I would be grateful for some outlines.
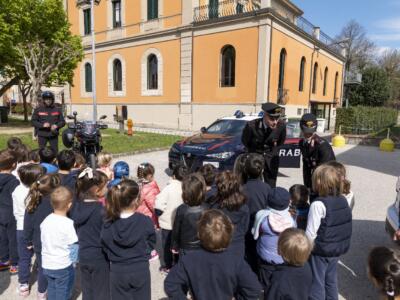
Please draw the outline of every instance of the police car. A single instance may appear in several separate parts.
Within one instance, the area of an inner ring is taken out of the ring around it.
[[[171,169],[177,164],[182,163],[188,167],[191,171],[195,171],[205,164],[211,164],[220,170],[232,170],[236,157],[245,152],[245,148],[241,140],[243,130],[247,122],[263,117],[263,111],[258,114],[246,114],[237,110],[233,116],[225,117],[217,120],[209,126],[201,128],[201,132],[192,136],[179,141],[173,144],[169,152],[169,166]],[[298,146],[301,132],[299,122],[295,120],[286,123],[287,129],[286,143],[279,148],[280,163],[280,167],[300,168],[300,150]]]

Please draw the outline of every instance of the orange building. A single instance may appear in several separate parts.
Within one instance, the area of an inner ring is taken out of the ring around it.
[[[124,104],[128,106],[128,114],[137,125],[196,130],[220,117],[232,114],[238,109],[248,112],[259,112],[262,102],[277,102],[285,107],[286,115],[290,118],[300,117],[304,112],[311,111],[327,121],[326,128],[333,127],[336,106],[340,105],[342,97],[342,84],[345,60],[338,46],[325,34],[302,17],[303,11],[288,0],[103,0],[95,8],[96,70],[96,90],[99,115],[106,114],[111,118],[116,105]],[[86,56],[75,71],[74,84],[70,89],[72,109],[79,112],[90,111],[92,102],[90,12],[90,5],[76,7],[76,0],[65,0],[65,7],[74,33],[82,36]]]

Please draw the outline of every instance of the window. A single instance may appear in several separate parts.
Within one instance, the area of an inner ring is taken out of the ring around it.
[[[90,8],[83,10],[84,22],[84,35],[88,35],[91,34],[91,12]]]
[[[219,0],[209,0],[209,18],[218,18],[219,14]]]
[[[120,60],[119,59],[115,59],[113,62],[113,87],[114,91],[122,91],[122,65]]]
[[[147,67],[148,68],[147,72],[148,78],[147,82],[148,82],[147,86],[148,90],[157,90],[158,88],[158,60],[156,56],[157,55],[152,54],[148,56]]]
[[[335,99],[339,98],[337,96],[337,89],[338,79],[339,75],[337,71],[335,75],[334,90],[334,99]]]
[[[89,93],[90,92],[92,92],[92,68],[90,63],[86,63],[85,66],[85,91]]]
[[[117,28],[122,26],[121,17],[121,0],[116,0],[112,1],[113,21],[113,28]]]
[[[282,49],[280,53],[279,71],[279,77],[278,88],[281,92],[283,90],[284,86],[285,67],[286,58],[287,54],[285,49]]]
[[[314,65],[313,76],[312,89],[312,93],[314,94],[316,93],[317,83],[317,79],[318,67],[318,63],[315,63]]]
[[[297,110],[297,115],[300,116],[302,115],[302,110],[303,109],[299,108]]]
[[[148,0],[147,5],[148,3],[147,10],[148,10],[147,13],[148,17],[147,18],[148,20],[157,19],[158,17],[158,0]]]
[[[304,89],[304,76],[306,60],[305,57],[302,57],[300,67],[300,72],[299,87],[299,91],[303,91]]]
[[[221,53],[221,76],[220,83],[221,87],[234,87],[235,85],[235,49],[233,46],[229,45],[222,48]]]
[[[323,92],[323,96],[326,96],[326,89],[327,83],[328,71],[328,67],[326,67],[324,73],[324,81]]]

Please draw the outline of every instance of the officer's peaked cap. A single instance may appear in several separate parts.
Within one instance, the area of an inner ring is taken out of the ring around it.
[[[267,114],[272,117],[277,117],[281,116],[281,115],[283,111],[282,107],[274,103],[271,103],[270,102],[262,104],[262,110]]]
[[[300,126],[303,132],[308,133],[314,133],[316,130],[318,123],[318,122],[315,115],[310,113],[308,113],[303,115],[300,121]]]

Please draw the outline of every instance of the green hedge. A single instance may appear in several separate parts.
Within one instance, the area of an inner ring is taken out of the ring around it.
[[[21,114],[21,116],[24,112],[23,103],[17,103],[16,105],[12,107],[12,113]],[[28,116],[29,115],[33,114],[32,113],[32,107],[30,103],[27,103]]]
[[[389,108],[379,107],[353,106],[355,107],[343,108],[338,108],[336,111],[336,119],[335,132],[339,133],[339,126],[342,126],[341,133],[356,134],[368,134],[373,133],[393,125],[397,124],[397,118],[398,114],[397,110]]]

